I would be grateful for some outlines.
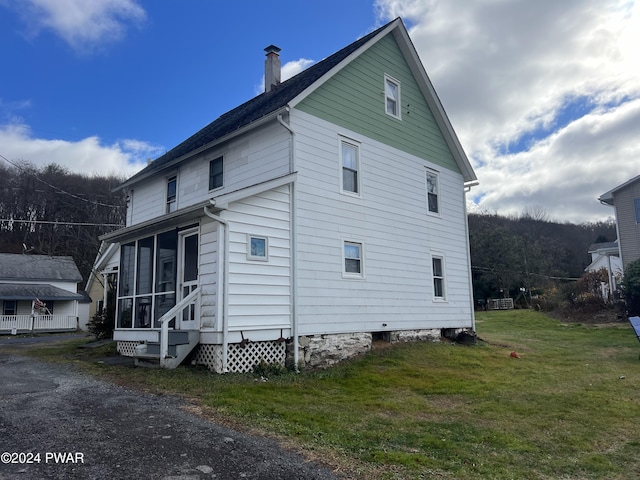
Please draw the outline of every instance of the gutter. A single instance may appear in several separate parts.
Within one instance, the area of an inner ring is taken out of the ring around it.
[[[467,255],[469,260],[468,263],[468,273],[470,293],[471,318],[472,320],[472,330],[475,334],[476,330],[475,308],[473,290],[473,280],[471,266],[470,243],[469,232],[468,215],[466,201],[466,194],[470,191],[473,186],[477,186],[479,183],[478,180],[464,184],[463,193],[464,220],[465,230],[465,236]]]
[[[220,283],[222,290],[222,314],[221,318],[222,324],[222,373],[228,373],[228,275],[229,253],[229,226],[228,222],[219,216],[212,213],[208,210],[208,206],[215,207],[215,200],[210,200],[210,205],[204,206],[204,213],[210,218],[216,221],[223,226],[222,233],[223,237],[222,241],[223,247],[223,266],[219,271]],[[220,254],[218,256],[220,261]]]
[[[298,288],[297,281],[297,231],[296,227],[297,211],[297,206],[296,199],[297,193],[296,182],[290,182],[290,245],[291,267],[291,277],[290,292],[291,296],[290,309],[293,342],[294,360],[294,370],[299,374],[299,343],[298,330],[297,307],[297,292]],[[278,113],[277,118],[278,122],[291,134],[290,150],[289,155],[289,170],[290,174],[296,171],[295,154],[295,132],[290,125],[283,120],[282,114]],[[290,107],[286,106],[286,110],[290,115]]]

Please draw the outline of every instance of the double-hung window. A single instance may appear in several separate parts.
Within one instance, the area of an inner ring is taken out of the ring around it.
[[[170,213],[175,211],[177,207],[177,176],[172,177],[168,178],[167,183],[166,208],[166,213]]]
[[[439,214],[440,210],[439,203],[439,186],[438,175],[436,172],[428,170],[426,174],[427,192],[427,200],[428,212],[434,214]]]
[[[342,181],[342,192],[352,194],[359,195],[360,191],[359,182],[360,184],[359,171],[360,164],[359,153],[359,145],[355,143],[344,140],[341,140],[341,149]]]
[[[398,119],[401,119],[401,97],[400,82],[385,74],[384,83],[385,81],[385,112],[389,115]]]
[[[439,300],[445,300],[445,286],[444,265],[444,261],[443,257],[436,256],[432,256],[432,268],[434,295],[434,299]]]
[[[362,243],[344,241],[343,247],[344,259],[344,273],[346,276],[357,277],[363,277],[363,247]]]
[[[219,188],[223,186],[223,158],[222,156],[210,161],[209,166],[209,190],[213,190]]]

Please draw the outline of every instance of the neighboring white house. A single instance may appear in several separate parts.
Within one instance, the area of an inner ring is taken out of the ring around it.
[[[72,257],[16,254],[1,253],[0,258],[0,300],[2,304],[0,319],[0,333],[14,333],[30,331],[46,331],[86,329],[88,318],[87,302],[84,296],[78,292],[78,283],[82,281],[82,277]]]
[[[265,64],[265,92],[223,115],[120,185],[128,196],[127,227],[101,236],[119,248],[117,322],[114,337],[122,354],[142,358],[159,358],[164,366],[175,366],[193,349],[194,360],[216,371],[248,371],[258,362],[327,365],[369,349],[374,338],[396,341],[431,338],[474,330],[474,319],[465,194],[477,180],[400,18],[396,19],[281,84],[279,48],[268,46]]]
[[[590,272],[595,272],[604,269],[607,271],[608,279],[608,283],[602,286],[602,298],[612,300],[616,291],[620,288],[623,272],[623,266],[620,257],[618,241],[607,242],[592,244],[589,249],[591,256],[592,262],[586,267],[585,271]]]

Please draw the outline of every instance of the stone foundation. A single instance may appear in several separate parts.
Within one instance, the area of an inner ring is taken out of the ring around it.
[[[411,330],[393,331],[389,332],[389,339],[390,343],[417,341],[439,341],[441,337],[441,329],[423,329],[419,330]]]
[[[374,334],[370,333],[329,334],[306,336],[299,337],[299,357],[300,367],[315,368],[325,368],[347,359],[371,351]],[[439,341],[441,337],[441,329],[424,329],[420,330],[392,331],[375,335],[382,338],[390,343],[417,341]],[[293,367],[293,342],[289,341],[287,348],[287,367]]]
[[[313,368],[326,368],[339,362],[357,355],[370,351],[372,342],[372,333],[349,333],[347,334],[333,334],[306,336],[299,337],[299,359],[301,366]],[[293,352],[289,352],[291,357]]]

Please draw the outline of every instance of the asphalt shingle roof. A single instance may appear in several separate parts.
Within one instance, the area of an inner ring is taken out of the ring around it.
[[[147,175],[160,170],[168,163],[192,151],[227,135],[285,106],[292,100],[337,65],[389,25],[389,23],[363,37],[284,82],[269,92],[265,92],[224,114],[208,125],[163,155],[125,182],[127,184]]]
[[[43,284],[18,284],[4,285],[0,284],[0,300],[31,300],[38,299],[43,301],[48,300],[74,300],[83,301],[85,297],[81,294],[71,292],[51,285]]]
[[[57,281],[78,282],[82,281],[82,277],[72,257],[68,256],[55,256],[14,254],[0,253],[0,281]]]

